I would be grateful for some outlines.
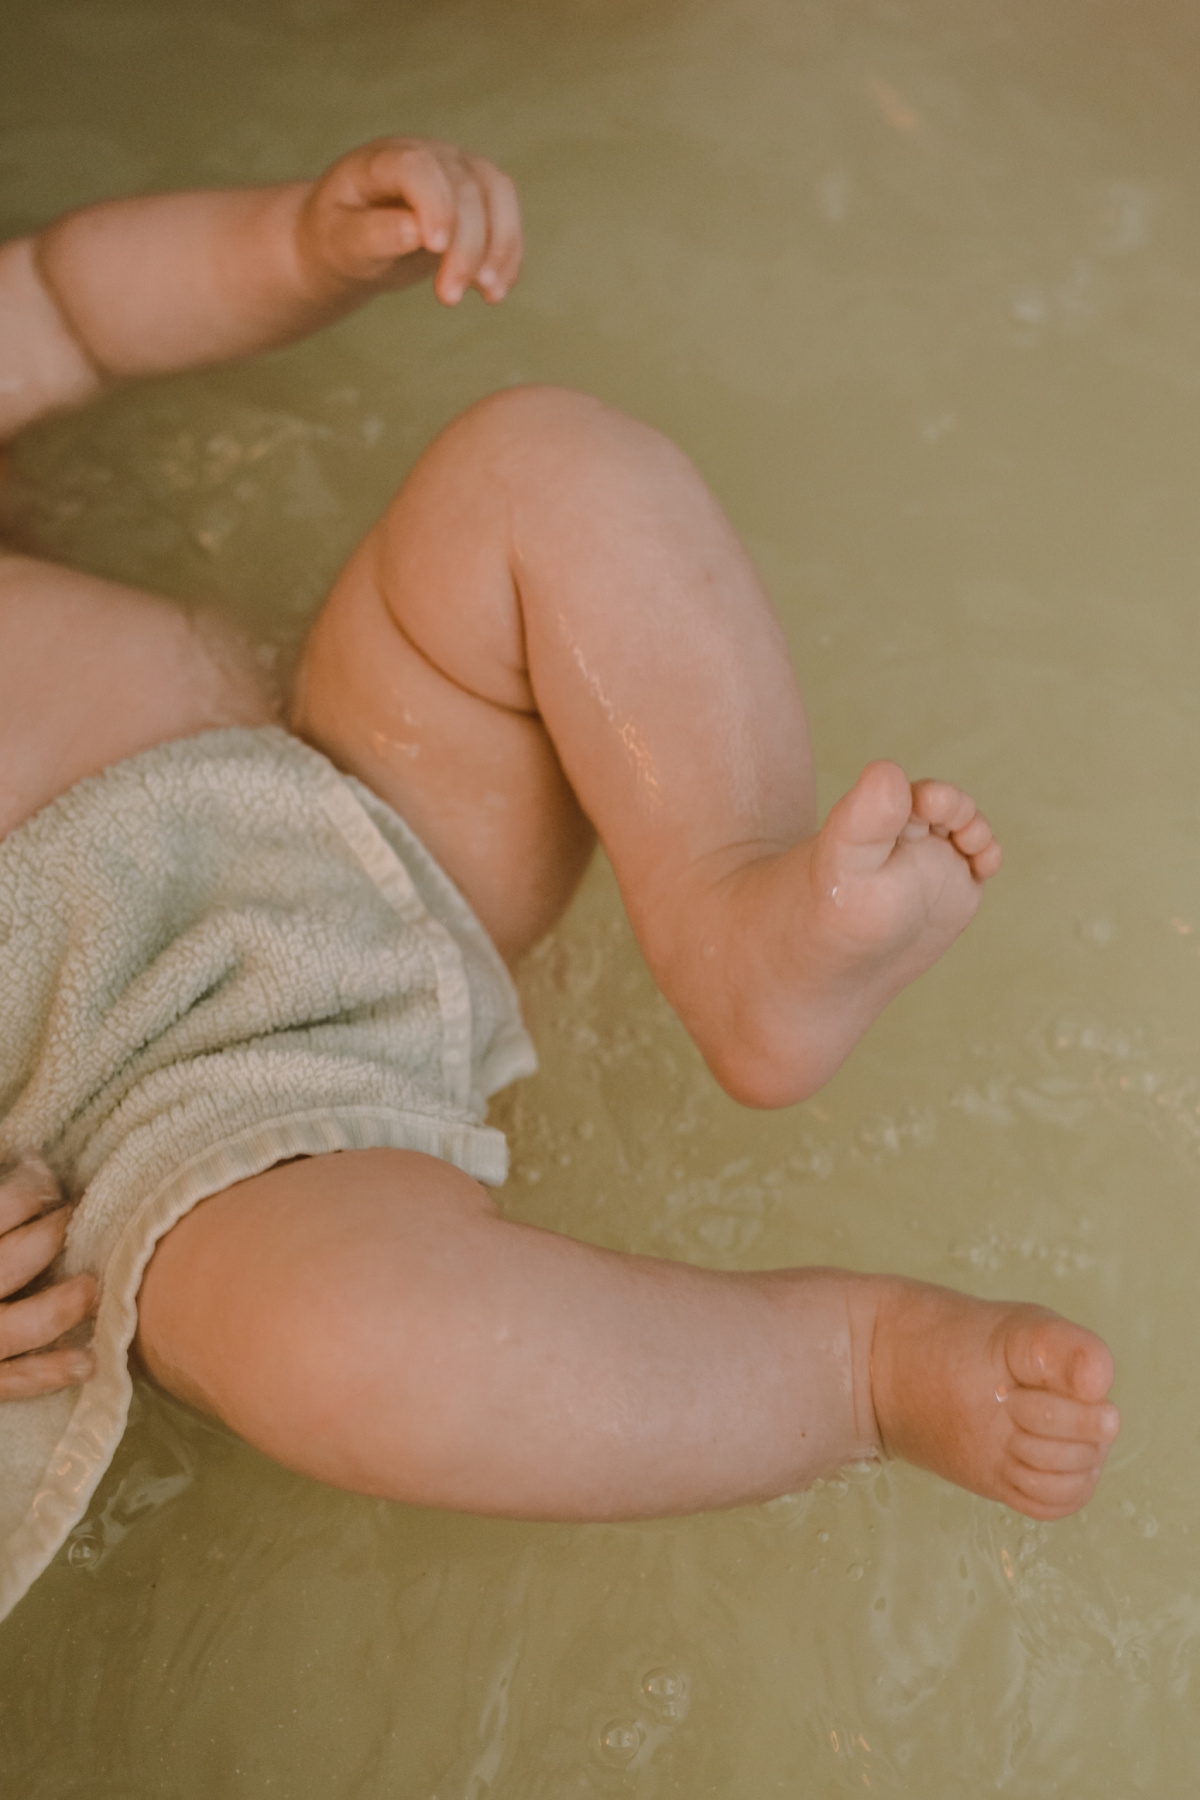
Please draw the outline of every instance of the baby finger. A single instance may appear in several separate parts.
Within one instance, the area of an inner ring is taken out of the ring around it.
[[[488,222],[488,239],[484,259],[478,275],[478,286],[489,301],[500,301],[512,286],[518,274],[524,249],[519,205],[515,185],[505,174],[490,163],[481,160],[477,165],[487,204]]]
[[[444,258],[435,283],[435,291],[444,304],[455,305],[475,279],[484,255],[488,239],[488,223],[482,195],[472,175],[468,174],[458,184],[456,190],[456,211],[453,238]]]
[[[400,140],[380,146],[371,159],[364,196],[372,205],[386,206],[402,200],[415,216],[421,245],[438,254],[447,249],[452,239],[455,215],[455,193],[438,146],[429,143]]]

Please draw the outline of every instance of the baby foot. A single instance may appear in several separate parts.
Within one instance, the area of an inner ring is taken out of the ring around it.
[[[1033,1305],[986,1302],[928,1284],[886,1279],[876,1315],[871,1354],[871,1389],[880,1437],[885,1452],[931,1470],[968,1490],[1000,1501],[1039,1520],[1053,1520],[1080,1509],[1090,1499],[1120,1425],[1118,1410],[1106,1397],[1113,1378],[1112,1356],[1099,1337],[1052,1312]]]
[[[1001,851],[986,820],[966,794],[948,782],[909,780],[895,763],[875,762],[833,809],[817,835],[779,856],[748,864],[737,876],[731,912],[736,921],[727,962],[727,1048],[702,1042],[719,1080],[748,1104],[778,1107],[805,1097],[826,1081],[889,1000],[938,958],[975,915],[985,881],[1000,868]]]

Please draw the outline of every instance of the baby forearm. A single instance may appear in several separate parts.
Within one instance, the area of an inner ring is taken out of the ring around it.
[[[103,384],[97,369],[72,332],[44,282],[36,258],[34,240],[24,239],[0,245],[0,444],[43,415],[85,404],[99,392]]]
[[[367,297],[360,290],[344,290],[301,259],[296,246],[296,223],[310,185],[152,196],[104,203],[64,217],[35,237],[0,247],[0,442],[41,416],[84,404],[111,382],[246,356],[303,334]]]
[[[109,381],[163,373],[252,355],[300,337],[352,310],[378,292],[404,288],[437,271],[436,292],[451,306],[473,285],[490,301],[500,301],[516,277],[521,255],[520,216],[512,183],[489,163],[439,141],[389,137],[350,152],[315,182],[150,196],[106,202],[66,216],[34,237],[0,247],[0,442],[43,414],[83,404]]]
[[[36,239],[36,260],[42,279],[72,334],[102,379],[142,376],[247,356],[306,334],[370,296],[361,283],[344,282],[301,253],[299,223],[312,183],[290,183],[272,187],[138,197],[96,205],[55,222]]]

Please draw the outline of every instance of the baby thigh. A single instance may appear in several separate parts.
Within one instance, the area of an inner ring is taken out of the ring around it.
[[[139,1297],[135,1353],[146,1372],[176,1397],[221,1419],[251,1444],[296,1471],[352,1491],[423,1501],[418,1445],[437,1427],[439,1393],[427,1352],[439,1329],[436,1304],[439,1282],[429,1271],[494,1210],[485,1190],[449,1164],[421,1153],[383,1150],[329,1154],[287,1162],[201,1201],[161,1240],[145,1272]]]
[[[695,892],[755,844],[774,851],[815,828],[815,788],[804,713],[784,635],[748,554],[693,464],[661,434],[584,396],[554,389],[523,389],[492,396],[452,423],[421,458],[387,512],[343,571],[307,642],[292,698],[292,728],[394,805],[453,877],[504,954],[517,956],[551,926],[583,869],[595,827],[612,861],[635,929],[661,980],[661,943],[673,944],[677,914],[692,911]]]

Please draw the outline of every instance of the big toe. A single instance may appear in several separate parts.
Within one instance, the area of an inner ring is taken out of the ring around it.
[[[831,811],[824,830],[846,847],[880,849],[887,855],[912,815],[912,787],[900,766],[890,761],[877,761],[868,765],[856,783]]]
[[[1114,1380],[1113,1357],[1104,1342],[1093,1333],[1053,1314],[1046,1314],[1017,1324],[1007,1337],[1005,1345],[1006,1362],[1015,1380],[1024,1386],[1049,1390],[1088,1404],[1104,1400]]]

